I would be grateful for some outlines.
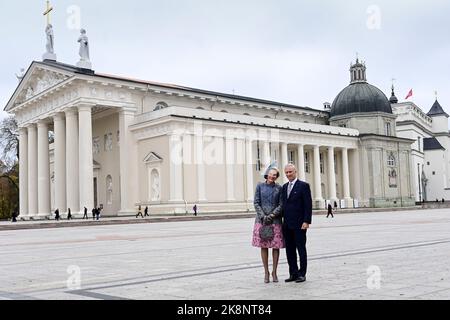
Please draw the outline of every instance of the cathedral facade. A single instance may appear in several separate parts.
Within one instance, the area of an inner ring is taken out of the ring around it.
[[[197,203],[200,212],[253,212],[253,201],[256,184],[262,180],[265,169],[275,161],[281,169],[288,163],[294,163],[299,169],[299,178],[310,183],[315,209],[322,209],[330,202],[337,202],[341,208],[412,206],[423,197],[424,176],[428,178],[426,188],[429,196],[434,195],[434,188],[445,191],[449,176],[437,186],[428,170],[440,164],[426,157],[441,157],[449,149],[448,130],[440,110],[418,121],[405,114],[404,109],[411,110],[412,105],[394,103],[380,90],[366,82],[366,65],[358,61],[351,66],[351,83],[336,98],[332,105],[328,104],[321,110],[252,98],[172,85],[113,76],[50,60],[32,63],[4,110],[15,115],[20,126],[20,216],[25,219],[46,218],[57,208],[63,213],[70,209],[75,216],[87,208],[102,207],[104,216],[135,215],[139,206],[149,206],[152,214],[186,214]],[[412,126],[419,125],[423,133],[420,150],[416,150],[417,137],[410,133]],[[48,134],[53,131],[54,141],[49,142]],[[438,170],[449,170],[448,163]],[[436,179],[441,172],[435,169]],[[279,183],[287,182],[282,176]]]

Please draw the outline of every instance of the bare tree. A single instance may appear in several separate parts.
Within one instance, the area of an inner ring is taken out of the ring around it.
[[[5,165],[9,168],[12,168],[17,162],[19,158],[19,139],[18,126],[17,122],[15,118],[11,116],[2,120],[0,123],[0,146],[1,156]]]

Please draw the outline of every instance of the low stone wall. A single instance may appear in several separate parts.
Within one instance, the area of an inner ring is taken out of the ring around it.
[[[446,208],[450,208],[450,202],[446,202],[442,203],[443,202],[426,202],[422,204],[422,208],[425,209],[435,209]]]

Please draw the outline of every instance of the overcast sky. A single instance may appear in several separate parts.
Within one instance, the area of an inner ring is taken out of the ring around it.
[[[52,19],[55,35],[55,50],[60,62],[75,64],[78,60],[78,40],[80,26],[86,29],[90,40],[90,54],[94,69],[98,72],[182,85],[197,88],[236,94],[321,109],[324,101],[332,102],[337,94],[349,84],[349,65],[358,52],[361,59],[366,61],[368,81],[390,96],[391,79],[396,78],[396,95],[402,102],[410,89],[414,89],[413,101],[427,113],[434,102],[436,89],[442,106],[450,114],[450,0],[372,0],[324,0],[320,1],[280,0],[129,0],[125,1],[89,0],[51,0],[54,9]],[[27,68],[33,60],[40,60],[45,50],[45,0],[0,1],[1,29],[1,44],[0,103],[2,111],[18,83],[15,74],[22,68]]]

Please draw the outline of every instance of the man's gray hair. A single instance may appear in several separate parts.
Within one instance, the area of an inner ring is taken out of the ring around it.
[[[289,165],[288,163],[285,167],[285,170],[289,168],[291,168],[295,169],[296,172],[297,170],[297,169],[295,165],[291,163]]]

